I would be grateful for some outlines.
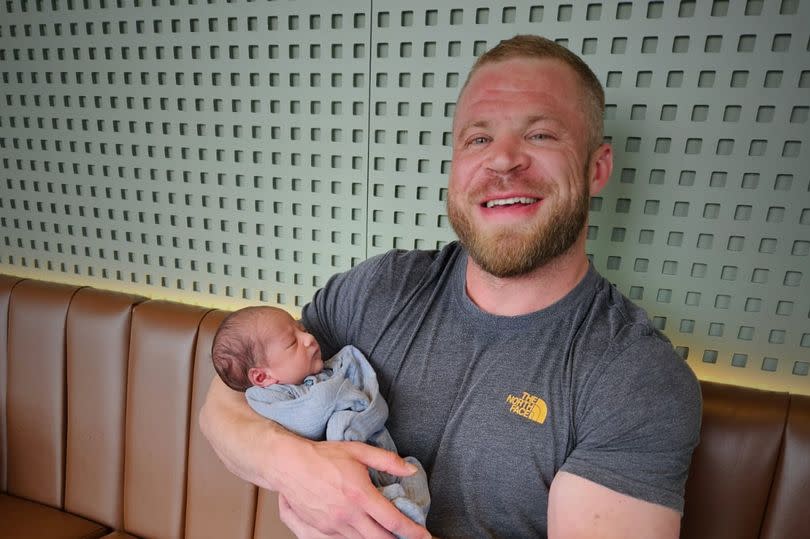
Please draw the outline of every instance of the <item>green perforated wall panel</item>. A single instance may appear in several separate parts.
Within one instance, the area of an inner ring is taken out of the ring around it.
[[[297,311],[330,275],[389,248],[437,248],[454,238],[445,214],[451,119],[457,94],[475,57],[501,39],[519,33],[542,33],[583,56],[607,88],[606,135],[616,148],[612,184],[592,201],[588,251],[599,270],[644,308],[701,377],[810,394],[810,29],[810,2],[796,0],[540,2],[317,1],[86,1],[2,2],[0,16],[0,271],[124,290],[197,303],[231,306],[267,301]]]

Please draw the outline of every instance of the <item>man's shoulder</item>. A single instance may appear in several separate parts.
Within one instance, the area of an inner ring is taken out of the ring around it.
[[[369,259],[368,262],[375,260],[377,265],[399,268],[417,267],[421,266],[425,267],[435,265],[446,266],[452,258],[462,250],[460,245],[455,241],[446,244],[440,248],[428,250],[424,249],[415,249],[409,250],[397,249],[393,249]]]
[[[457,242],[451,242],[439,249],[431,250],[414,249],[410,250],[393,249],[365,260],[348,272],[351,277],[366,282],[381,282],[386,286],[399,283],[401,285],[418,282],[430,277],[448,271],[461,253],[462,249]]]
[[[627,297],[613,284],[595,271],[596,293],[591,308],[591,317],[601,328],[611,340],[631,341],[644,337],[663,340],[669,344],[669,339],[660,331],[656,327],[647,311]]]
[[[613,361],[628,362],[639,366],[644,364],[653,372],[663,370],[684,370],[685,362],[676,351],[671,341],[661,330],[664,319],[658,318],[654,321],[645,309],[628,298],[614,285],[597,273],[595,281],[595,293],[587,314],[578,334],[580,351],[605,364]]]
[[[429,297],[443,277],[451,272],[461,250],[454,242],[436,250],[392,250],[369,258],[348,271],[333,276],[315,295],[312,301],[305,306],[302,312],[302,322],[317,339],[325,353],[334,354],[344,345],[351,343],[366,351],[374,348],[374,341],[385,328],[385,324],[394,320],[405,305],[410,305]]]

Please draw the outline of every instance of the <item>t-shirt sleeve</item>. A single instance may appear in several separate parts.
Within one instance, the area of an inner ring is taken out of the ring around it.
[[[301,321],[308,331],[314,335],[321,347],[323,358],[334,356],[343,346],[354,344],[353,331],[359,323],[362,302],[368,298],[368,288],[383,259],[389,255],[383,254],[371,258],[362,262],[350,270],[335,275],[328,280],[325,286],[316,292],[311,302],[302,309]]]
[[[561,469],[633,497],[683,511],[683,495],[692,453],[698,442],[701,418],[701,396],[699,384],[687,363],[676,354],[666,339],[652,333],[636,339],[623,349],[613,353],[603,371],[591,380],[585,395],[575,406],[575,437],[573,449]]]

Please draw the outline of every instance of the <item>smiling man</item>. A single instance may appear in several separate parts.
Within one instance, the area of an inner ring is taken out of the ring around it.
[[[403,453],[418,457],[429,474],[432,503],[426,528],[439,537],[677,537],[689,462],[698,438],[701,394],[694,375],[640,309],[627,300],[590,265],[585,250],[589,197],[604,188],[612,169],[612,149],[602,142],[603,91],[596,77],[577,56],[545,38],[516,35],[479,58],[459,98],[453,126],[453,157],[447,210],[459,240],[438,251],[391,251],[330,280],[303,311],[302,320],[328,354],[350,343],[365,353],[377,372],[390,412],[388,427]],[[396,455],[347,443],[307,442],[250,415],[244,403],[215,380],[201,416],[202,428],[226,464],[244,478],[280,492],[282,518],[301,537],[424,537],[428,531],[409,523],[372,489],[366,466],[403,476],[411,473]]]
[[[588,215],[590,156],[597,147],[594,191],[600,190],[610,174],[612,164],[610,147],[602,144],[593,140],[580,111],[586,98],[570,99],[580,92],[576,74],[558,60],[517,58],[487,64],[484,56],[462,94],[454,122],[454,148],[448,207],[449,216],[454,229],[476,263],[486,272],[497,277],[512,277],[529,273],[566,252],[581,234]],[[541,78],[537,77],[539,70],[547,74]]]

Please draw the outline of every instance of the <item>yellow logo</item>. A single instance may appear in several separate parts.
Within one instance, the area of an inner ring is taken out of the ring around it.
[[[542,399],[524,391],[520,398],[513,395],[507,395],[506,402],[511,405],[510,412],[526,418],[532,421],[542,424],[545,422],[548,412],[547,403]]]

